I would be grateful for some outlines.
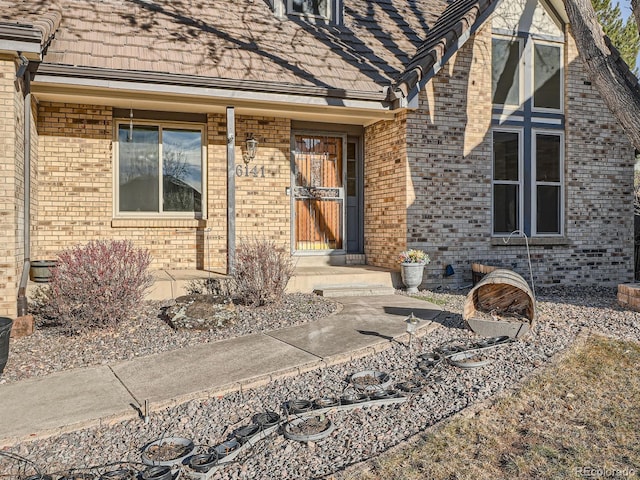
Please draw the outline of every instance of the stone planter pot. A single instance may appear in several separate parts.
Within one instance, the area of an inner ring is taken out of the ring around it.
[[[426,263],[401,263],[401,276],[403,282],[407,288],[407,293],[418,293],[418,287],[422,282],[425,264]]]

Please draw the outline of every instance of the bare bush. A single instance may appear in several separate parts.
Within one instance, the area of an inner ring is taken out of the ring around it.
[[[187,293],[191,295],[200,295],[205,294],[223,296],[232,296],[232,279],[228,278],[208,278],[206,279],[198,279],[189,281],[186,287]]]
[[[236,254],[236,263],[233,275],[233,293],[237,300],[243,303],[258,306],[275,303],[281,300],[288,282],[294,271],[293,264],[289,253],[283,248],[278,246],[272,241],[258,239],[243,242],[239,245]]]
[[[59,323],[72,335],[92,328],[115,327],[121,319],[135,315],[142,303],[145,291],[152,283],[152,278],[148,270],[151,259],[148,251],[134,247],[131,241],[92,241],[83,246],[77,245],[60,253],[58,257],[58,265],[52,272],[49,288],[44,290],[39,301],[49,316],[57,317]]]

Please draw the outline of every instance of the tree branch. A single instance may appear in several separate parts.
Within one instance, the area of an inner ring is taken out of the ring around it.
[[[590,0],[565,0],[565,5],[581,60],[588,76],[598,91],[611,112],[625,131],[635,148],[640,150],[640,91],[637,80],[634,76],[630,76],[628,70],[620,58],[618,52],[609,48],[602,30]],[[638,4],[640,0],[632,0]]]
[[[637,25],[638,26],[638,30],[640,33],[640,0],[631,0],[632,11]]]

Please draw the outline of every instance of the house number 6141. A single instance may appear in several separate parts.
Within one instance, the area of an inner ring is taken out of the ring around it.
[[[237,177],[244,177],[265,178],[265,170],[264,166],[255,166],[251,167],[251,169],[249,165],[236,165],[235,169],[235,173]]]

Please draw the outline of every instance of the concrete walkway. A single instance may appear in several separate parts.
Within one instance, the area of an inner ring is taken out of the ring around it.
[[[427,302],[399,295],[335,298],[343,307],[340,312],[308,324],[181,349],[110,365],[78,369],[0,386],[0,404],[4,410],[0,418],[0,448],[28,440],[138,416],[146,400],[151,411],[193,399],[219,396],[232,391],[260,386],[277,377],[292,376],[317,368],[347,361],[381,351],[391,346],[392,341],[407,342],[404,319],[412,313],[421,320],[418,335],[424,335],[438,326],[433,321],[441,311],[439,307]]]

